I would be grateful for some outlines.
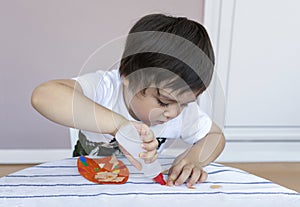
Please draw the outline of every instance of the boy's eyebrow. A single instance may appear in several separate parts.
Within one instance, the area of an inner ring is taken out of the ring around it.
[[[177,102],[177,101],[171,98],[160,93],[160,89],[158,88],[157,87],[157,92],[158,96],[159,96],[169,101],[173,102]]]
[[[164,95],[160,93],[160,89],[158,88],[157,87],[157,92],[158,96],[159,96],[165,99],[170,102],[176,102],[177,104],[178,101],[169,97]],[[197,100],[191,100],[186,103],[183,104],[187,104],[195,101]]]

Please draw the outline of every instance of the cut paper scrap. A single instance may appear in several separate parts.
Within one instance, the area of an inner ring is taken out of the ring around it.
[[[77,160],[77,163],[78,171],[83,177],[92,182],[100,184],[122,184],[127,182],[129,175],[129,171],[125,164],[121,161],[117,159],[115,155],[107,157],[92,159],[84,156],[80,156]]]
[[[210,185],[210,188],[213,189],[218,189],[223,187],[220,185]]]

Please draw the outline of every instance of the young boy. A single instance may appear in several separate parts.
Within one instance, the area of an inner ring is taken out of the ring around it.
[[[201,111],[196,103],[196,99],[208,86],[212,77],[214,65],[214,55],[210,40],[204,27],[198,23],[181,17],[173,17],[160,14],[151,14],[142,18],[133,26],[128,35],[119,70],[98,71],[80,76],[75,79],[65,80],[53,80],[42,84],[33,91],[32,98],[32,104],[34,108],[47,118],[57,123],[70,127],[80,129],[79,138],[74,150],[74,156],[90,154],[107,155],[114,153],[120,148],[126,156],[138,169],[142,166],[119,145],[114,138],[118,130],[126,124],[133,124],[143,140],[142,147],[144,151],[140,154],[147,164],[157,160],[158,152],[162,150],[166,140],[180,138],[187,143],[191,144],[190,148],[176,158],[170,170],[167,182],[169,186],[182,184],[186,182],[189,187],[198,182],[204,182],[207,178],[207,173],[203,171],[203,167],[217,158],[224,148],[225,140],[221,130],[206,114]]]

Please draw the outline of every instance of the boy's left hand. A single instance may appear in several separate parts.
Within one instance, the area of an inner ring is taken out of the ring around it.
[[[199,160],[194,158],[190,153],[183,153],[183,154],[176,158],[172,166],[169,171],[169,177],[168,175],[167,185],[170,186],[177,185],[175,186],[180,185],[187,181],[186,185],[191,188],[194,184],[206,181],[208,174],[203,169]]]

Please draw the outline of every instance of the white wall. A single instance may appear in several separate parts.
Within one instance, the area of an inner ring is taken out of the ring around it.
[[[217,61],[216,68],[221,81],[226,99],[224,131],[227,139],[227,145],[220,159],[231,157],[231,161],[300,161],[300,97],[296,90],[300,87],[298,79],[300,75],[300,64],[298,56],[300,49],[300,24],[299,20],[300,14],[298,10],[300,2],[296,0],[281,1],[277,0],[246,0],[242,1],[236,0],[212,0],[206,1],[204,23],[208,26],[216,49]],[[214,102],[219,103],[219,97],[216,96]]]
[[[19,154],[13,162],[26,161],[26,157],[33,160],[35,156],[42,156],[43,153],[47,153],[46,149],[59,149],[63,150],[69,148],[69,138],[68,129],[53,123],[47,120],[32,109],[30,102],[31,93],[35,86],[49,79],[68,78],[76,76],[87,59],[96,49],[115,39],[125,35],[133,24],[142,16],[150,13],[157,12],[186,16],[197,21],[201,21],[203,13],[203,0],[167,0],[161,1],[157,0],[145,1],[136,0],[122,1],[113,0],[109,1],[51,0],[40,1],[36,0],[13,0],[9,1],[0,1],[0,25],[1,31],[0,46],[0,92],[1,96],[0,103],[0,150],[1,160],[7,160],[12,156]],[[113,51],[111,46],[97,62],[90,65],[97,67],[114,64],[108,61],[111,56],[118,56],[122,51]],[[54,152],[53,159],[59,153]],[[103,59],[103,65],[99,65]],[[35,149],[37,154],[32,153]]]

